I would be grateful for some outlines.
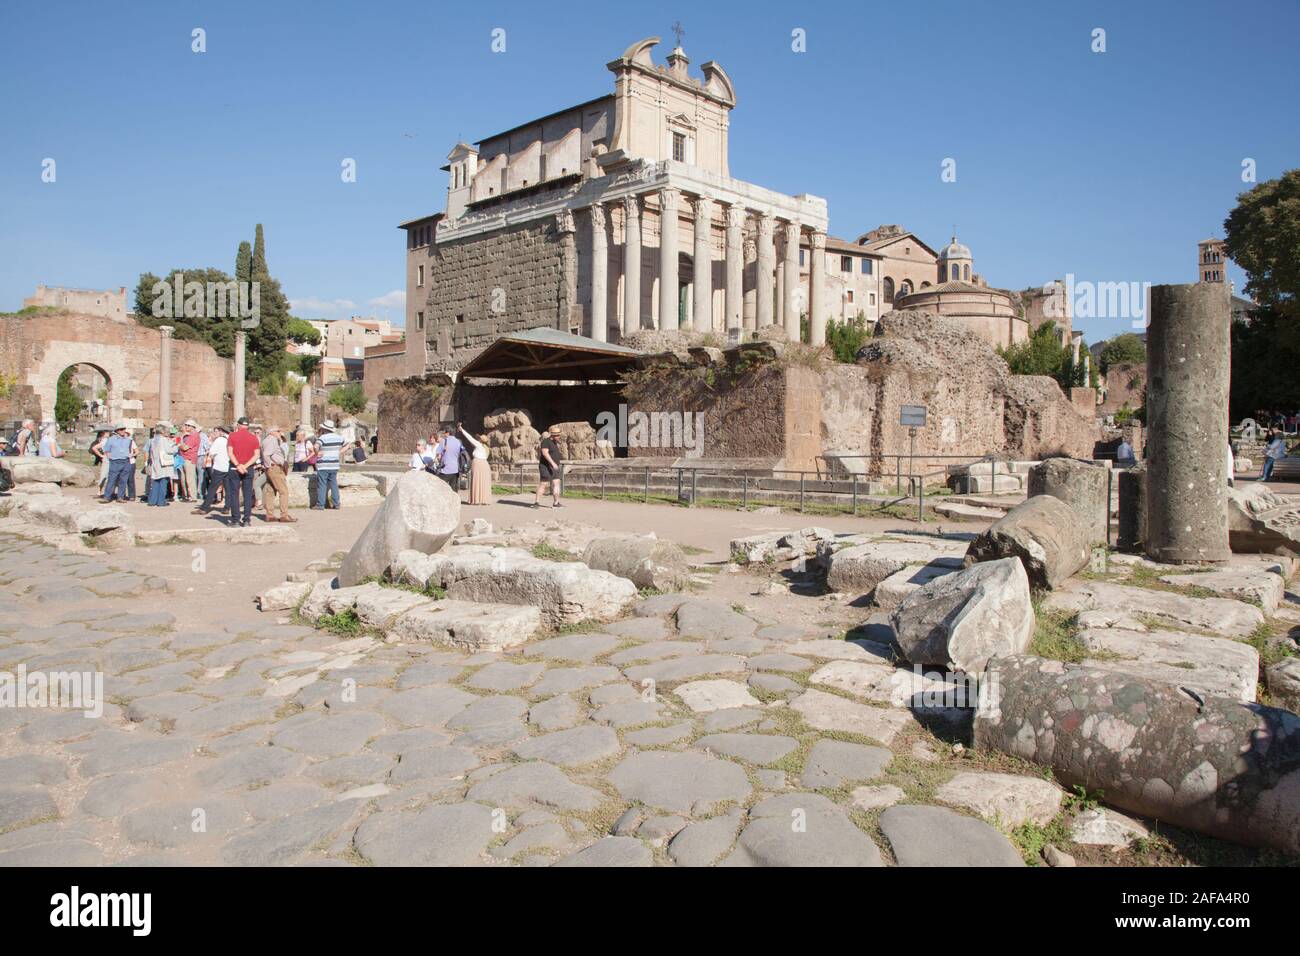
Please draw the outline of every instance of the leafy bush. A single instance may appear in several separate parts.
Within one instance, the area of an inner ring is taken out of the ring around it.
[[[361,382],[351,382],[333,390],[329,398],[329,404],[339,408],[350,414],[356,414],[364,410],[367,403]]]

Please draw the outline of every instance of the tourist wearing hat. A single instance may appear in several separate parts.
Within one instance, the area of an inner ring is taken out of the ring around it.
[[[229,456],[227,430],[226,426],[218,425],[213,428],[214,436],[210,444],[204,466],[208,469],[209,476],[204,492],[203,504],[191,513],[207,515],[213,508],[216,496],[225,486],[229,469]]]
[[[176,442],[172,433],[176,430],[166,422],[159,424],[147,447],[147,472],[150,483],[147,500],[147,506],[166,506],[170,484],[175,478],[175,460],[177,449]]]
[[[340,505],[338,474],[342,450],[345,443],[343,437],[334,431],[334,424],[332,420],[325,420],[321,426],[321,433],[315,442],[317,481],[316,503],[312,506],[313,510],[321,510],[330,507],[331,500],[333,509],[338,509]]]
[[[534,508],[540,508],[540,498],[549,488],[552,498],[552,507],[563,507],[560,502],[563,459],[557,442],[561,431],[553,425],[543,436],[538,448],[539,480],[535,496]]]
[[[255,466],[260,456],[260,443],[249,427],[249,420],[242,416],[227,441],[229,452],[230,468],[227,474],[227,499],[230,509],[230,520],[235,526],[246,527],[250,525],[254,501]]]
[[[267,434],[262,443],[261,452],[266,478],[266,485],[263,497],[267,522],[297,522],[289,513],[287,480],[286,475],[287,456],[282,433],[279,427],[272,425],[267,430]],[[277,496],[279,500],[280,517],[273,516],[273,500]]]
[[[181,485],[181,497],[186,501],[194,501],[198,493],[198,472],[199,452],[201,441],[198,424],[192,419],[186,419],[182,424],[182,429],[178,441],[178,448],[182,461],[182,468],[180,473]]]
[[[110,464],[103,499],[108,502],[127,499],[129,480],[133,470],[133,452],[135,445],[125,424],[114,424],[112,434],[107,437],[103,445],[103,454]]]

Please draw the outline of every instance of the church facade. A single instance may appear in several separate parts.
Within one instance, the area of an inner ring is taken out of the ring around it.
[[[607,67],[615,75],[612,93],[471,143],[457,143],[448,156],[445,210],[400,224],[407,236],[407,374],[457,368],[500,335],[545,326],[613,343],[640,329],[691,329],[724,337],[776,325],[792,340],[799,338],[801,313],[811,316],[805,339],[824,342],[826,316],[846,314],[827,300],[826,253],[827,202],[811,194],[788,195],[731,177],[727,133],[737,94],[722,66],[706,61],[695,76],[680,45],[659,65],[651,58],[658,37],[635,42]],[[863,249],[854,256],[854,299],[879,295],[861,289]]]

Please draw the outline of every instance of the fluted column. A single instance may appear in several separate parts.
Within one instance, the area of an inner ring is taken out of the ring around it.
[[[809,299],[808,304],[809,328],[809,341],[812,346],[823,346],[826,340],[826,325],[827,321],[824,290],[825,282],[825,251],[826,233],[819,231],[812,231],[810,238]]]
[[[700,332],[708,332],[713,330],[712,307],[712,257],[711,236],[713,200],[706,196],[699,196],[693,202],[694,218],[694,330]]]
[[[608,295],[607,282],[608,254],[606,232],[606,217],[603,205],[597,201],[589,208],[590,218],[592,260],[591,269],[591,323],[590,338],[602,342],[607,341],[607,309]]]
[[[679,326],[678,226],[679,193],[675,188],[667,187],[659,191],[660,213],[660,252],[659,267],[660,284],[659,307],[659,329],[676,330]]]
[[[756,327],[761,329],[774,324],[773,279],[775,264],[774,230],[776,221],[772,215],[764,214],[758,218],[756,272]]]
[[[171,356],[174,327],[163,325],[158,328],[161,334],[160,347],[159,403],[159,421],[170,421],[171,365]]]
[[[233,417],[235,421],[245,416],[245,398],[246,330],[235,330],[234,378],[233,389]]]
[[[800,285],[798,256],[800,239],[800,225],[796,222],[786,222],[783,227],[785,240],[783,305],[783,321],[786,337],[789,341],[796,342],[800,341],[800,317],[798,307],[798,290]]]
[[[757,240],[752,234],[745,237],[743,241],[744,259],[744,269],[742,281],[743,289],[743,317],[742,324],[744,329],[751,331],[757,328],[756,317],[757,275]]]
[[[640,314],[641,242],[641,214],[639,198],[634,195],[624,197],[624,298],[623,335],[629,335],[641,329]]]
[[[743,322],[743,230],[746,214],[744,208],[733,204],[727,210],[725,252],[725,304],[726,326],[728,331],[741,329]]]

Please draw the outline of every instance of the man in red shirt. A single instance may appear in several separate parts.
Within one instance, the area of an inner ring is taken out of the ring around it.
[[[254,488],[255,466],[260,456],[260,443],[248,428],[249,422],[246,417],[241,417],[234,432],[229,436],[228,447],[231,467],[227,474],[227,501],[230,506],[231,519],[237,526],[246,527],[250,525],[254,501]],[[243,499],[243,512],[240,516],[241,492]]]
[[[182,424],[183,431],[178,442],[178,448],[183,460],[183,501],[194,501],[197,490],[197,460],[200,441],[200,435],[197,423],[192,419],[188,419]]]

